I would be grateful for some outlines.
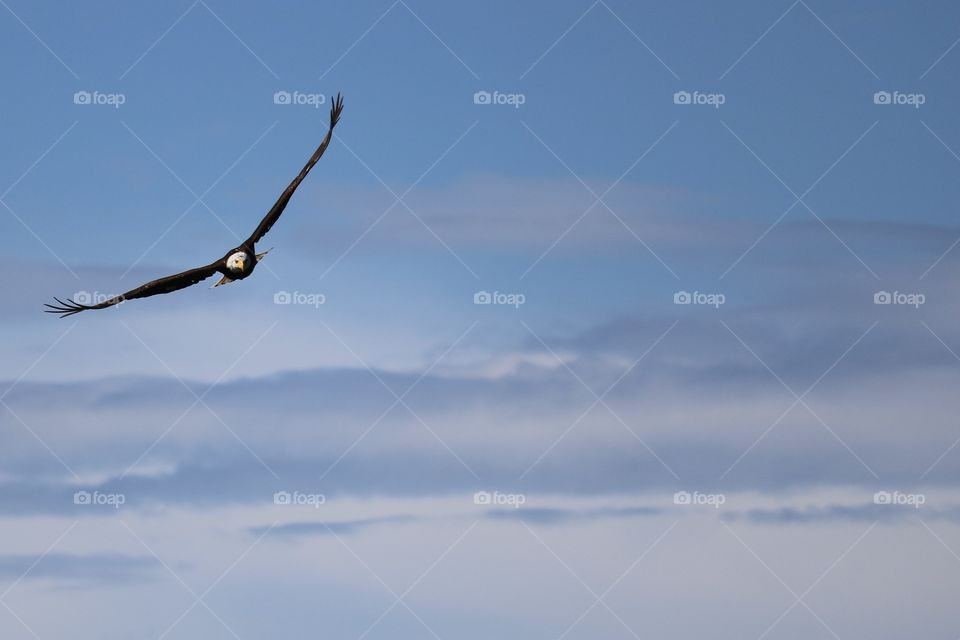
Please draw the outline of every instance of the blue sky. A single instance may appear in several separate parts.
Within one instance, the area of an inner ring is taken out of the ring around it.
[[[4,239],[0,363],[0,636],[14,638],[222,638],[328,636],[354,638],[800,637],[957,638],[960,629],[951,595],[960,585],[960,451],[953,400],[960,370],[955,281],[960,272],[958,87],[960,12],[952,2],[792,2],[285,2],[273,8],[245,2],[102,3],[61,6],[2,0],[0,226]],[[208,285],[60,320],[39,313],[52,296],[112,294],[217,258],[249,233],[324,135],[330,98],[339,91],[347,101],[334,141],[261,247],[275,247],[252,279],[211,291]]]

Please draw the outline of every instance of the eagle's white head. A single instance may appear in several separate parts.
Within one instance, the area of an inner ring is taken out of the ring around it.
[[[239,251],[232,254],[227,258],[226,265],[228,270],[234,273],[241,273],[244,271],[245,263],[247,257],[244,252]]]

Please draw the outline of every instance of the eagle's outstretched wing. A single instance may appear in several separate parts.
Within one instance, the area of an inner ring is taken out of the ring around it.
[[[333,131],[340,117],[343,107],[343,99],[339,93],[331,105],[329,130],[317,149],[300,172],[284,191],[270,210],[264,217],[252,235],[245,241],[245,246],[252,249],[255,243],[261,239],[271,228],[281,215],[293,194],[303,180],[324,153],[332,138]]]
[[[89,305],[76,302],[70,299],[65,301],[55,298],[57,305],[45,304],[47,313],[58,313],[63,318],[85,310],[106,308],[120,303],[126,300],[146,297],[173,292],[193,285],[217,273],[223,260],[219,260],[213,263],[177,274],[154,280],[132,290],[96,304]]]

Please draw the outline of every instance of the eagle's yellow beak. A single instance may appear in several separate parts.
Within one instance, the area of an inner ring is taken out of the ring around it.
[[[245,259],[243,258],[239,258],[238,260],[239,266],[241,271],[245,270]]]

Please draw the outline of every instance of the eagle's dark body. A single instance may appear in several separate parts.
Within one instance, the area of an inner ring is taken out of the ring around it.
[[[97,304],[81,304],[69,299],[65,301],[55,298],[57,305],[47,304],[47,312],[59,314],[64,317],[87,310],[107,308],[128,300],[173,292],[196,284],[218,273],[224,276],[215,286],[246,278],[252,274],[258,262],[267,252],[256,254],[256,244],[271,228],[280,217],[296,189],[326,150],[343,108],[343,98],[338,94],[331,106],[329,132],[301,171],[284,191],[250,237],[213,263],[152,281],[125,293],[113,297]]]

